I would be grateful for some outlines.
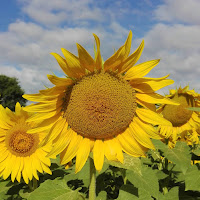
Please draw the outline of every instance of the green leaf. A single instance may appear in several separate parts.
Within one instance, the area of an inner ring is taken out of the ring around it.
[[[0,199],[4,199],[8,190],[9,190],[12,185],[8,184],[10,183],[10,181],[6,181],[2,180],[0,182]]]
[[[175,148],[171,149],[167,148],[164,152],[165,157],[170,161],[177,165],[178,168],[185,174],[187,170],[191,165],[191,155],[189,146],[184,142],[177,141]]]
[[[179,187],[175,187],[170,190],[169,191],[169,192],[164,195],[161,193],[159,193],[159,200],[179,200]]]
[[[132,185],[124,185],[120,188],[119,193],[119,195],[117,199],[118,200],[139,200],[138,195],[138,193],[137,188],[136,188]]]
[[[165,151],[169,148],[168,147],[166,144],[159,140],[152,139],[152,143],[154,144],[155,148],[161,150],[161,151]]]
[[[110,161],[106,159],[105,162],[109,164],[110,165],[120,168],[129,169],[133,169],[139,173],[141,172],[141,160],[138,158],[130,156],[126,154],[122,154],[124,155],[124,162],[123,164],[119,162],[114,161]]]
[[[47,180],[43,183],[40,186],[40,187],[33,191],[27,199],[28,200],[61,200],[65,199],[76,200],[84,200],[84,197],[78,192],[78,188],[77,190],[72,190],[68,188],[64,179],[62,179],[56,178],[58,179],[51,180]]]
[[[151,196],[147,191],[142,188],[139,188],[138,192],[139,194],[139,200],[153,200],[153,198],[151,198]]]
[[[196,165],[195,165],[191,167],[187,170],[187,171],[185,175],[185,182],[186,188],[185,187],[186,192],[188,190],[193,190],[200,191],[200,169],[199,171]]]
[[[164,172],[160,170],[156,170],[156,175],[160,181],[160,179],[164,179],[170,175],[164,173]]]
[[[97,200],[103,200],[107,199],[107,193],[105,191],[101,191],[98,195],[96,199]]]
[[[71,171],[72,172],[64,177],[64,178],[66,182],[73,180],[77,180],[75,179],[82,180],[83,182],[85,187],[88,187],[89,185],[90,180],[90,176],[89,172],[90,172],[89,160],[87,160],[87,161],[81,170],[80,172],[79,170],[79,172],[75,174],[75,164],[72,168]]]
[[[148,167],[142,165],[140,169],[141,170],[139,170],[132,168],[132,169],[127,171],[127,177],[130,182],[134,184],[134,186],[140,189],[141,188],[142,188],[150,195],[151,195],[156,198],[158,197],[159,189],[158,179],[155,171]]]

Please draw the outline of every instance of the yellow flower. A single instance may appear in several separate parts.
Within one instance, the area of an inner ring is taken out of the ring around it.
[[[53,141],[53,150],[47,155],[53,158],[60,153],[61,164],[69,163],[76,156],[76,172],[80,171],[88,158],[90,152],[93,152],[94,163],[97,170],[101,170],[104,162],[104,155],[109,160],[113,160],[123,162],[123,151],[128,154],[136,157],[145,156],[145,152],[150,148],[154,148],[150,138],[160,138],[152,125],[156,125],[160,124],[167,125],[171,123],[164,119],[154,112],[156,103],[174,104],[172,102],[155,93],[155,91],[173,83],[173,81],[166,79],[168,76],[160,78],[143,78],[149,71],[158,64],[159,60],[153,60],[135,65],[141,55],[144,45],[143,41],[138,49],[129,56],[131,46],[132,32],[130,32],[124,45],[117,50],[114,54],[103,63],[100,51],[100,39],[94,34],[96,45],[95,59],[93,59],[85,49],[81,45],[77,44],[78,52],[78,57],[66,50],[62,49],[65,58],[55,53],[51,53],[56,59],[60,66],[67,76],[66,78],[60,78],[53,75],[48,75],[49,80],[56,86],[52,88],[41,90],[39,94],[28,95],[24,95],[24,98],[34,101],[38,101],[40,103],[26,107],[26,111],[39,112],[31,120],[39,120],[43,119],[43,126],[34,130],[29,131],[30,133],[52,127],[44,143],[48,141]]]
[[[27,123],[25,122],[28,118],[31,115],[25,111],[20,105],[19,103],[16,103],[15,110],[14,114],[10,109],[6,108],[4,109],[2,105],[0,105],[0,176],[3,176],[4,180],[8,178],[10,174],[12,182],[16,179],[19,183],[22,175],[24,180],[28,184],[29,181],[32,180],[33,176],[38,180],[39,178],[37,172],[43,173],[43,171],[52,174],[48,166],[50,166],[50,159],[46,157],[47,153],[51,151],[51,144],[49,143],[42,147],[38,147],[41,140],[43,140],[46,135],[44,132],[32,134],[28,134],[27,131],[34,127],[34,123]]]
[[[200,95],[193,90],[189,90],[189,86],[187,86],[182,89],[181,87],[177,90],[170,90],[170,94],[165,96],[177,102],[181,105],[177,106],[171,105],[164,105],[166,104],[161,105],[157,112],[162,114],[164,118],[171,122],[171,125],[165,126],[167,125],[162,125],[158,126],[159,132],[163,137],[170,139],[168,141],[169,147],[173,148],[175,145],[177,140],[185,141],[190,145],[194,143],[198,144],[199,140],[198,135],[199,137],[199,135],[196,130],[200,127],[200,123],[199,112],[195,112],[186,108],[193,107],[199,107],[200,103],[199,99]]]

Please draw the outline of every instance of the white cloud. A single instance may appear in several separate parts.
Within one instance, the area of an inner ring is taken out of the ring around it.
[[[52,25],[57,25],[63,22],[68,23],[66,24],[76,23],[80,24],[82,20],[90,20],[101,21],[104,19],[104,15],[102,14],[102,10],[97,7],[95,7],[95,1],[91,0],[75,0],[77,1],[71,0],[50,0],[46,1],[36,0],[19,0],[23,5],[22,11],[25,13],[31,18],[35,21],[44,24],[45,26]]]
[[[176,21],[185,23],[196,24],[200,24],[200,11],[199,13],[200,7],[200,1],[198,0],[165,0],[163,5],[158,6],[158,7],[155,11],[155,15],[157,20],[173,22]]]
[[[147,32],[144,38],[145,42],[145,46],[143,55],[142,59],[145,60],[161,58],[159,65],[155,67],[149,75],[154,77],[163,76],[170,73],[171,75],[170,77],[175,80],[175,84],[171,87],[180,86],[180,85],[185,86],[188,84],[200,92],[199,76],[200,74],[199,62],[200,48],[200,37],[199,39],[200,31],[200,26],[195,25],[187,26],[182,25],[178,24],[174,25],[157,24],[148,32]]]

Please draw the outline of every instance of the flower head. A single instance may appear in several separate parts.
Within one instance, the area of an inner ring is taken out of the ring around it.
[[[189,90],[189,89],[188,85],[182,89],[181,86],[179,89],[175,90],[170,90],[170,94],[165,96],[177,102],[181,105],[176,106],[172,105],[168,105],[164,104],[159,107],[158,112],[162,114],[164,118],[171,122],[171,125],[167,126],[161,125],[159,127],[159,133],[164,137],[169,139],[169,147],[174,147],[176,143],[177,140],[185,141],[189,144],[197,143],[199,142],[198,135],[199,135],[196,130],[200,128],[200,123],[199,112],[196,112],[188,109],[188,108],[193,107],[199,107],[200,103],[199,99],[200,95],[193,90]]]
[[[7,179],[11,174],[11,179],[14,183],[15,178],[19,183],[22,175],[24,180],[28,184],[29,181],[32,180],[33,176],[38,180],[39,178],[37,172],[38,170],[41,174],[43,171],[52,174],[49,168],[50,164],[50,159],[46,157],[47,153],[51,151],[51,144],[49,143],[42,147],[38,147],[40,143],[47,134],[44,132],[29,134],[26,132],[36,126],[33,122],[28,124],[26,121],[31,114],[24,111],[23,106],[22,108],[18,102],[15,107],[15,114],[7,108],[4,109],[2,105],[0,105],[0,158],[0,176],[3,176],[3,179]]]
[[[39,103],[26,107],[26,111],[39,112],[31,120],[44,120],[40,130],[51,127],[51,129],[44,143],[48,141],[53,141],[53,149],[47,156],[54,157],[60,153],[61,164],[66,164],[76,156],[76,172],[80,171],[87,159],[90,152],[93,152],[94,163],[97,170],[101,170],[104,162],[104,155],[109,160],[113,160],[123,162],[123,152],[136,157],[145,156],[145,152],[150,148],[154,148],[150,138],[160,138],[152,126],[160,124],[167,125],[171,123],[164,119],[154,112],[156,103],[174,104],[173,102],[154,92],[174,82],[166,77],[158,78],[143,78],[149,71],[158,64],[159,60],[152,60],[141,64],[135,65],[141,54],[144,46],[144,42],[129,56],[131,46],[132,32],[130,32],[124,45],[117,50],[114,54],[103,63],[100,51],[100,39],[94,34],[96,45],[95,59],[93,59],[85,49],[81,45],[77,44],[78,52],[78,57],[66,50],[62,49],[65,59],[56,53],[52,53],[67,76],[64,78],[60,78],[53,75],[48,75],[49,80],[56,86],[52,88],[41,90],[39,94],[27,95],[23,96],[32,101],[38,101]],[[36,132],[31,129],[31,133]]]

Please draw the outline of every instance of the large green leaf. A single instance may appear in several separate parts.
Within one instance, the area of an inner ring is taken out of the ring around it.
[[[169,192],[164,195],[161,193],[159,193],[159,198],[157,199],[162,200],[179,200],[179,187],[175,187],[173,188],[169,191]]]
[[[136,188],[132,185],[123,185],[120,189],[118,198],[116,199],[119,200],[139,200],[138,195],[137,188]]]
[[[185,175],[185,182],[186,188],[185,187],[186,192],[188,190],[193,190],[200,191],[200,171],[195,164],[194,166],[190,167],[187,171]]]
[[[190,167],[191,163],[191,154],[189,146],[184,142],[177,141],[175,148],[171,149],[167,148],[169,149],[164,150],[164,154],[167,159],[177,165],[178,168],[185,174],[188,168]]]
[[[78,192],[78,190],[70,190],[66,184],[65,180],[57,178],[58,179],[51,180],[47,180],[43,183],[40,186],[40,187],[33,191],[27,199],[28,200],[61,200],[65,199],[76,200],[82,200],[86,199]]]
[[[140,170],[132,168],[131,170],[127,170],[127,177],[130,182],[134,184],[134,186],[140,189],[141,188],[142,188],[150,195],[156,198],[158,197],[159,189],[158,179],[155,171],[148,167],[141,165],[141,166]]]
[[[4,199],[6,195],[7,192],[12,185],[9,184],[10,181],[8,181],[0,180],[0,199]]]
[[[119,162],[114,161],[110,161],[106,159],[105,158],[105,162],[113,166],[120,168],[129,169],[133,169],[139,173],[141,172],[141,160],[138,158],[130,156],[124,153],[123,156],[124,154],[124,162],[123,164]]]

